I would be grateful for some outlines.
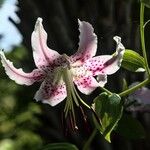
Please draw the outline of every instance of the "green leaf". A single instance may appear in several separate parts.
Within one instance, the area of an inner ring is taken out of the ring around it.
[[[95,116],[94,118],[93,116],[95,124],[97,128],[100,132],[105,138],[109,143],[110,141],[110,137],[111,133],[116,126],[122,115],[122,110],[121,99],[117,94],[107,95],[108,94],[104,92],[104,93],[95,98],[94,103],[95,107],[95,111],[99,119],[99,123],[98,120]]]
[[[146,7],[150,8],[150,0],[141,0],[141,2],[145,4]]]
[[[116,132],[125,137],[129,139],[135,139],[144,138],[145,136],[145,131],[143,127],[140,122],[131,116],[129,115],[123,115],[119,122],[118,121],[118,125],[116,129],[115,130]]]
[[[78,149],[75,145],[68,143],[51,143],[53,144],[49,144],[42,149],[40,150],[78,150]]]
[[[127,49],[125,52],[124,57],[123,55],[122,67],[130,71],[135,72],[143,72],[145,71],[145,67],[144,58],[137,53],[137,52],[130,50]]]

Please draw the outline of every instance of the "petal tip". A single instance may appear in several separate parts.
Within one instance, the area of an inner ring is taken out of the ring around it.
[[[121,37],[117,36],[114,36],[113,38],[117,44],[117,46],[120,48],[118,49],[125,50],[125,48],[121,42]]]
[[[117,36],[114,36],[113,38],[116,42],[117,44],[120,43],[121,43],[121,37]]]
[[[81,21],[78,17],[78,23],[80,26],[81,22]]]
[[[39,26],[43,24],[42,23],[43,19],[40,17],[38,17],[36,22],[35,25],[35,30],[34,28],[35,32]]]
[[[42,22],[43,20],[40,16],[39,18],[38,16],[37,21]]]

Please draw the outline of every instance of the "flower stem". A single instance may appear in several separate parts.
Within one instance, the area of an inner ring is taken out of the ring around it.
[[[127,95],[137,90],[137,89],[142,87],[143,86],[144,86],[150,82],[150,71],[148,62],[147,57],[145,45],[145,39],[144,30],[146,25],[149,21],[144,24],[144,11],[145,7],[143,3],[141,1],[140,12],[140,27],[141,43],[142,51],[144,59],[145,64],[145,68],[148,76],[148,79],[147,79],[135,86],[131,88],[120,93],[119,96],[122,97]]]
[[[89,150],[90,149],[90,145],[97,132],[97,129],[95,128],[89,138],[84,145],[83,150]]]
[[[101,90],[106,92],[107,94],[111,95],[113,93],[111,92],[105,88],[104,87],[100,87]]]
[[[135,85],[135,86],[124,91],[119,94],[120,97],[123,97],[131,93],[144,86],[150,82],[150,80],[148,79],[145,80],[137,85]]]
[[[145,45],[145,41],[144,28],[145,27],[144,22],[144,9],[145,7],[143,3],[141,1],[140,12],[140,29],[141,41],[142,51],[145,63],[145,68],[148,75],[148,78],[150,78],[150,73],[147,57]]]

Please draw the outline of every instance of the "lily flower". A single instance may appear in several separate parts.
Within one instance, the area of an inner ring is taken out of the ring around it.
[[[107,75],[110,75],[114,73],[120,68],[123,56],[125,49],[121,42],[121,38],[116,35],[113,39],[117,42],[116,51],[113,55],[105,55],[93,57],[96,55],[97,47],[97,37],[92,26],[87,22],[78,20],[80,33],[79,38],[79,47],[76,53],[69,57],[65,54],[60,55],[57,51],[48,48],[47,43],[47,34],[43,27],[42,22],[42,18],[38,18],[36,22],[34,30],[31,37],[31,41],[33,50],[33,57],[37,68],[33,70],[33,71],[29,73],[25,73],[22,69],[18,69],[14,67],[13,63],[8,60],[5,56],[3,51],[0,51],[1,61],[7,75],[18,84],[25,85],[29,86],[36,82],[42,82],[42,83],[39,89],[36,93],[34,97],[37,101],[41,101],[44,103],[49,103],[52,107],[56,105],[62,101],[67,97],[68,102],[65,109],[71,109],[72,105],[71,101],[74,101],[78,106],[78,100],[79,96],[74,85],[75,84],[79,91],[85,94],[89,94],[98,87],[102,87],[106,84],[107,80]]]

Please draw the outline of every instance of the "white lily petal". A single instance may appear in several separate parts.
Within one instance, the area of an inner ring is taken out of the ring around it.
[[[10,79],[14,80],[16,83],[21,84],[30,85],[37,81],[39,81],[43,80],[44,76],[45,76],[43,72],[40,70],[36,69],[34,70],[30,73],[26,73],[21,69],[22,68],[18,69],[13,66],[13,63],[6,59],[6,58],[3,51],[0,51],[0,55],[2,64],[5,69],[6,74],[8,75]]]
[[[115,36],[113,39],[115,40],[117,44],[116,51],[116,52],[111,59],[107,61],[104,65],[105,69],[104,67],[104,73],[105,71],[108,75],[111,74],[112,74],[119,70],[119,69],[121,66],[121,64],[125,50],[125,48],[121,42],[121,38],[119,36]]]
[[[36,101],[42,101],[44,103],[51,104],[49,105],[54,106],[56,105],[65,99],[67,95],[65,83],[62,81],[55,85],[52,85],[52,81],[47,79],[45,80],[44,80],[40,87],[40,88],[36,93],[34,97],[35,100],[36,98]]]
[[[76,78],[74,81],[74,82],[79,90],[80,91],[84,94],[88,95],[89,94],[95,90],[96,88],[100,86],[99,84],[94,77],[90,76],[86,76],[88,77],[84,77]]]
[[[80,33],[79,40],[79,47],[77,52],[73,55],[70,57],[75,61],[80,61],[82,63],[86,60],[93,57],[94,56],[95,56],[97,49],[97,37],[92,26],[92,24],[91,26],[88,22],[82,21],[81,22],[78,18],[79,28]]]
[[[85,67],[93,76],[101,74],[105,74],[109,75],[114,73],[120,68],[123,57],[123,55],[125,51],[125,49],[121,42],[121,38],[117,36],[114,37],[114,38],[117,44],[116,53],[113,55],[105,55],[94,57],[90,59],[86,60],[84,65]]]
[[[33,55],[35,63],[38,68],[43,68],[43,67],[51,65],[55,59],[56,60],[59,56],[60,58],[60,54],[58,52],[48,48],[47,43],[47,34],[43,27],[42,22],[42,18],[38,18],[35,25],[35,28],[32,34],[31,38],[31,42],[33,50]]]

